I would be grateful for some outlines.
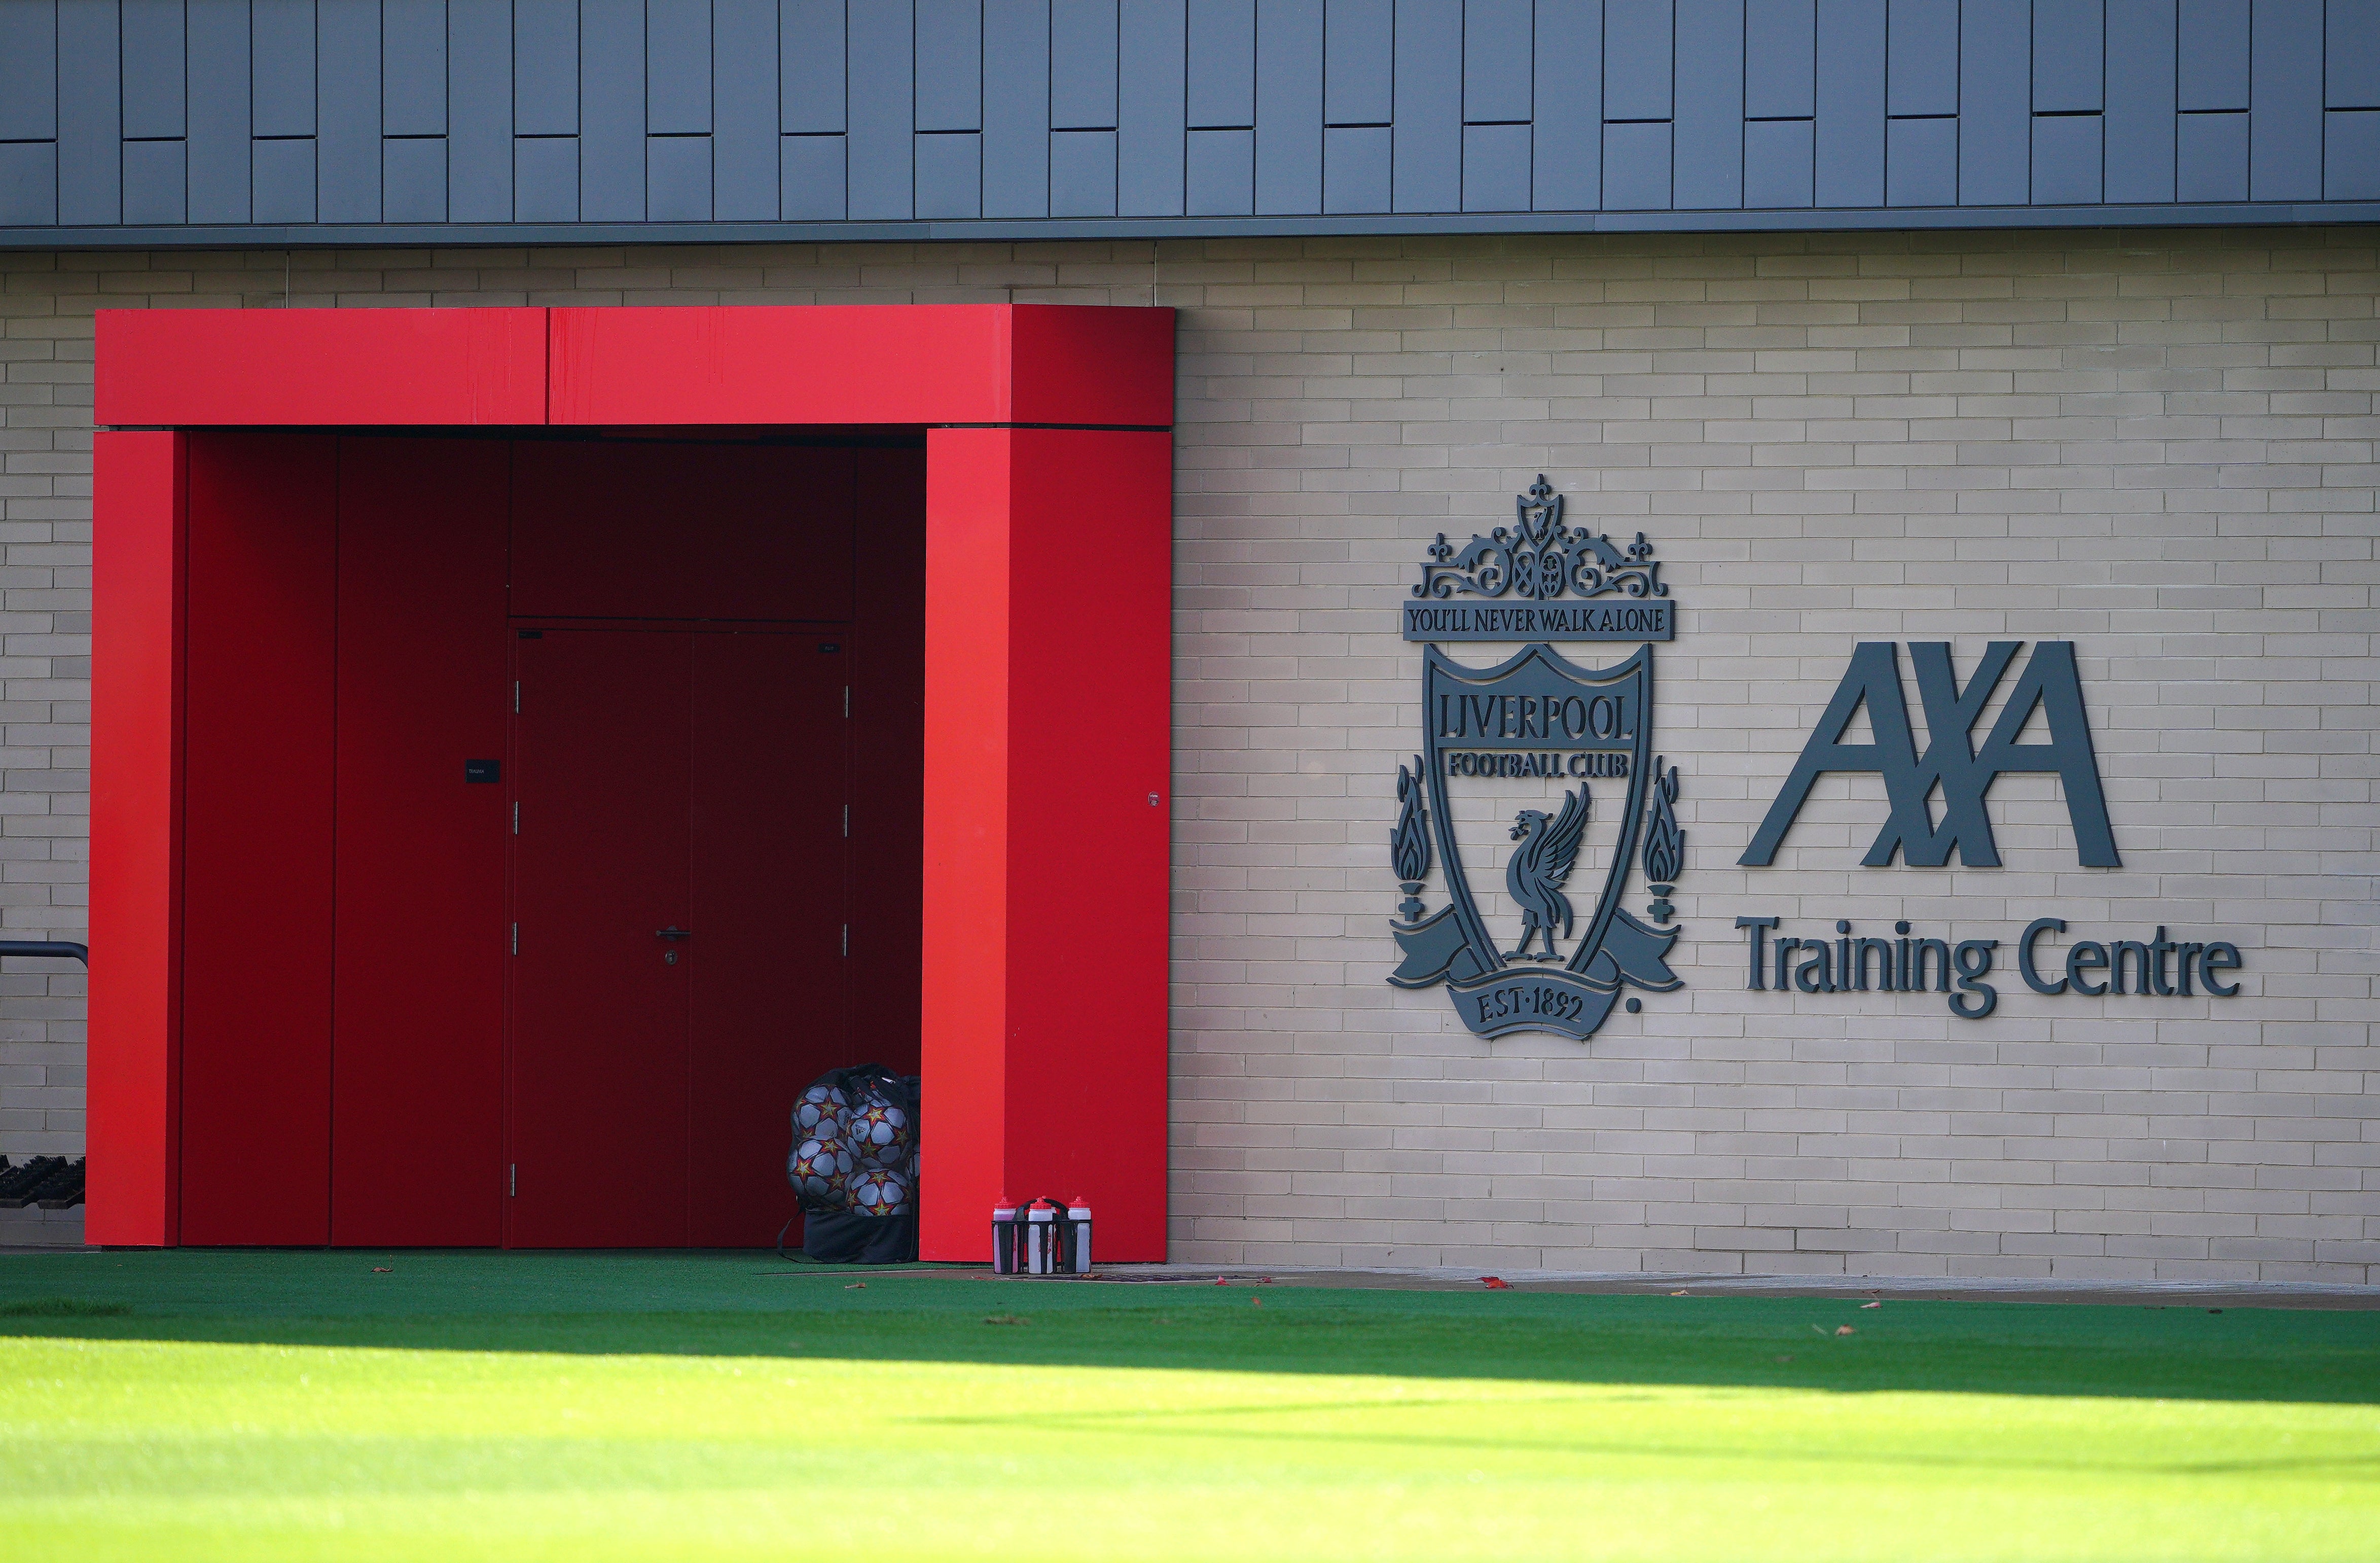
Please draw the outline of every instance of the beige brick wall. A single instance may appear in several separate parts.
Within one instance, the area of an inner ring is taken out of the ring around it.
[[[95,306],[1052,300],[1172,304],[1184,310],[1178,446],[1173,1251],[1180,1260],[2127,1277],[2380,1280],[2380,1112],[2374,1109],[2373,836],[2375,233],[2350,229],[2027,234],[1348,239],[987,246],[0,255],[0,912],[12,934],[81,926],[90,311]],[[1659,745],[1682,765],[1690,864],[1677,893],[1684,990],[1613,1018],[1593,1040],[1470,1037],[1441,994],[1388,988],[1393,770],[1417,733],[1419,653],[1396,639],[1394,609],[1429,538],[1494,525],[1539,470],[1615,536],[1648,533],[1682,610],[1680,639],[1659,652]],[[1884,806],[1875,777],[1828,778],[1771,869],[1733,866],[1858,640],[1952,640],[1962,675],[1989,639],[2076,641],[2123,868],[2078,869],[2054,781],[2010,775],[1991,793],[2004,869],[1859,868]],[[1937,995],[1748,994],[1738,914],[1818,933],[1838,919],[2001,940],[1991,1019],[1956,1020]],[[2142,937],[2159,922],[2248,951],[2238,999],[2040,998],[2015,982],[2007,940],[2043,912],[2098,937]],[[0,994],[0,1152],[79,1143],[79,982],[9,974]]]

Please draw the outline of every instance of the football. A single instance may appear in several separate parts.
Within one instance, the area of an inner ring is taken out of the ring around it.
[[[794,1110],[794,1127],[797,1136],[840,1138],[850,1117],[850,1105],[844,1093],[838,1087],[815,1083],[803,1092]]]
[[[862,1164],[898,1168],[905,1164],[913,1142],[908,1116],[903,1107],[880,1100],[866,1103],[851,1115],[845,1141]]]
[[[854,1164],[849,1152],[839,1139],[831,1138],[808,1138],[798,1143],[788,1162],[788,1178],[805,1205],[829,1210],[844,1209],[849,1203],[848,1183]]]
[[[910,1183],[905,1174],[893,1168],[868,1167],[854,1175],[849,1181],[850,1208],[860,1214],[875,1216],[898,1215],[907,1210],[910,1197]]]

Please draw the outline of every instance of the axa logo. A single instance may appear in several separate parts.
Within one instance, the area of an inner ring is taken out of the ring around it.
[[[2059,776],[2082,865],[2119,867],[2084,705],[2072,641],[2036,642],[1999,714],[1979,746],[1973,732],[2024,643],[1992,641],[1963,683],[1956,674],[1949,642],[1909,643],[1928,740],[1922,753],[1917,747],[1902,687],[1897,642],[1860,642],[1833,696],[1739,863],[1744,866],[1768,866],[1820,776],[1829,772],[1878,774],[1886,786],[1889,812],[1863,860],[1864,866],[1888,866],[1897,854],[1910,866],[1944,867],[1955,850],[1962,866],[2000,866],[1986,800],[1995,779],[2006,773],[2052,774]],[[1849,744],[1842,739],[1864,707],[1874,741]],[[2018,742],[2037,709],[2044,717],[2046,741]]]

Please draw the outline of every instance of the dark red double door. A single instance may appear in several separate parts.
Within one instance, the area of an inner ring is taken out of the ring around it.
[[[514,953],[507,1089],[508,1246],[751,1246],[769,1242],[795,1209],[783,1173],[790,1103],[822,1069],[848,1062],[847,631],[790,628],[750,632],[648,628],[517,629],[514,644],[518,699],[512,750]]]

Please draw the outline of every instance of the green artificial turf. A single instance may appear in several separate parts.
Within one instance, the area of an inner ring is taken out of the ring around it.
[[[853,1272],[754,1256],[178,1252],[0,1259],[0,1558],[1003,1558],[2290,1559],[2380,1558],[2380,1313],[2257,1309],[1645,1297],[1023,1282],[934,1271]]]

